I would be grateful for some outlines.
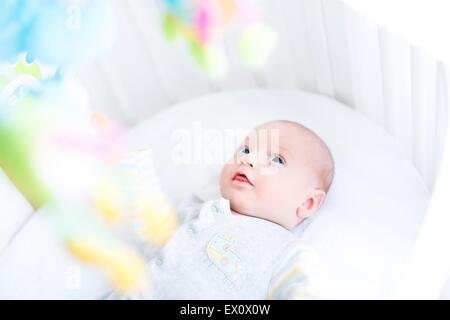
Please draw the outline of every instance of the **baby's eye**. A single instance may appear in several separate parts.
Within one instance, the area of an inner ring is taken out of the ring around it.
[[[240,150],[240,153],[246,155],[250,154],[250,151],[249,147],[246,146],[244,147]]]
[[[284,165],[285,163],[284,159],[281,156],[277,155],[273,155],[271,159],[271,162],[276,163],[274,164]]]

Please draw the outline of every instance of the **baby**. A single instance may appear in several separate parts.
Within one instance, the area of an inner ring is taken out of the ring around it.
[[[166,245],[151,261],[149,265],[151,284],[148,291],[141,297],[160,299],[283,299],[310,298],[315,294],[312,277],[314,270],[310,262],[310,252],[303,247],[291,231],[320,208],[332,183],[334,172],[334,161],[326,144],[312,131],[297,123],[283,120],[266,123],[254,129],[239,148],[232,159],[223,167],[220,177],[221,198],[205,202],[195,197],[191,204],[183,209],[185,220]]]
[[[233,162],[224,166],[221,175],[220,184],[222,196],[230,201],[231,209],[238,213],[263,219],[276,223],[285,228],[291,230],[305,219],[309,217],[319,209],[325,198],[333,179],[334,169],[334,164],[332,156],[327,146],[315,133],[298,123],[287,121],[274,121],[259,126],[244,142],[238,151]]]

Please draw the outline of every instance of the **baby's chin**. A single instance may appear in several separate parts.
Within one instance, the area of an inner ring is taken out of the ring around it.
[[[232,194],[227,197],[223,195],[222,195],[224,198],[229,200],[230,204],[230,209],[234,212],[238,214],[253,217],[264,219],[268,220],[267,219],[266,217],[262,216],[260,210],[259,210],[255,207],[255,203],[251,201],[247,198],[238,196]]]
[[[247,198],[233,192],[229,193],[225,192],[222,192],[222,197],[230,201],[230,209],[234,212],[242,215],[254,217],[266,220],[274,223],[279,225],[284,228],[290,230],[296,226],[291,226],[287,225],[284,221],[278,221],[277,217],[269,214],[266,217],[263,213],[263,210],[259,210],[255,206],[255,202],[252,202],[247,196]]]
[[[248,207],[243,206],[239,203],[234,202],[230,201],[230,209],[234,212],[242,215],[253,216],[252,211],[247,208]]]
[[[284,228],[289,229],[291,229],[287,227],[280,221],[278,221],[271,216],[267,216],[261,215],[261,212],[255,208],[248,207],[246,203],[234,202],[230,201],[230,207],[232,211],[237,213],[238,214],[257,218],[266,220],[279,225]]]
[[[238,192],[234,192],[231,190],[221,190],[222,197],[228,200],[229,200],[231,210],[237,213],[244,215],[253,215],[253,211],[255,211],[254,204],[252,204],[251,200],[247,198],[243,195],[238,194]]]

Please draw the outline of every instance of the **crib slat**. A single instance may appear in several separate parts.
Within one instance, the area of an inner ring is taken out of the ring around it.
[[[384,127],[383,96],[383,82],[381,68],[378,33],[377,25],[369,21],[358,13],[349,8],[345,12],[346,29],[349,37],[349,47],[351,66],[351,74],[353,79],[355,96],[355,108],[366,116],[380,125]]]
[[[142,56],[139,60],[141,64],[152,65],[150,72],[156,75],[155,81],[149,81],[143,77],[139,78],[145,85],[148,91],[137,97],[141,100],[147,100],[152,101],[152,95],[159,97],[164,94],[167,100],[161,104],[174,103],[210,92],[211,88],[211,84],[207,76],[198,67],[192,58],[184,41],[167,42],[164,37],[161,25],[161,9],[156,1],[138,0],[134,1],[128,1],[121,5],[124,9],[128,8],[131,12],[131,16],[136,24],[139,37],[139,41],[145,49]],[[142,76],[147,76],[146,73],[139,71]],[[120,0],[115,0],[119,3],[124,2]],[[126,22],[133,24],[130,20]],[[147,106],[151,103],[147,101]]]
[[[423,53],[417,47],[412,47],[411,52],[412,92],[413,122],[413,160],[428,186],[431,189],[434,179],[432,174],[434,162],[431,158],[435,159],[432,155],[436,152],[436,121],[437,113],[436,109],[437,97],[436,76],[437,66],[437,62],[433,59]]]
[[[339,101],[349,106],[354,107],[354,86],[350,71],[351,67],[349,55],[348,38],[344,19],[346,8],[342,1],[334,1],[322,0],[325,27],[328,40],[329,54],[331,62],[333,78],[333,82],[335,93],[335,98]]]
[[[0,168],[0,247],[0,255],[8,244],[11,239],[21,226],[28,218],[33,211],[32,207],[14,186],[4,172]]]
[[[308,29],[307,29],[304,8],[302,0],[290,0],[288,1],[276,1],[282,8],[282,12],[283,22],[285,27],[284,32],[287,32],[284,36],[285,41],[290,54],[290,63],[289,70],[294,73],[295,87],[308,91],[315,92],[317,88],[313,63],[312,52],[309,47]]]
[[[234,29],[231,33],[226,36],[223,42],[226,53],[228,60],[228,69],[227,73],[224,78],[217,81],[213,81],[213,84],[217,86],[220,91],[224,91],[239,90],[249,88],[255,88],[256,86],[253,70],[243,65],[238,51],[238,47],[237,43],[238,39],[238,33]]]
[[[448,119],[448,80],[446,71],[447,71],[446,67],[440,62],[437,67],[437,99],[436,108],[437,106],[436,115],[436,150],[434,154],[435,158],[433,160],[431,177],[433,177],[435,182],[436,176],[439,172],[440,167],[447,135]]]
[[[383,79],[385,123],[385,128],[394,138],[400,147],[408,158],[412,157],[412,126],[413,122],[412,115],[411,65],[410,54],[410,47],[408,43],[402,39],[385,30],[380,30],[380,50],[383,75]]]
[[[127,121],[134,123],[151,113],[156,111],[168,103],[159,85],[160,84],[152,67],[151,58],[146,52],[139,34],[138,29],[127,2],[115,0],[113,3],[117,11],[117,36],[113,45],[108,52],[98,59],[99,67],[104,72],[111,87],[111,92],[118,101],[122,110],[127,116]]]
[[[292,40],[287,23],[288,17],[285,16],[286,9],[292,5],[293,1],[280,1],[264,0],[255,3],[257,9],[263,18],[265,23],[274,28],[277,33],[278,42],[276,47],[266,64],[262,69],[256,71],[256,75],[263,76],[264,86],[275,88],[296,88],[298,87],[296,75],[296,71],[292,66],[293,57],[291,44]]]
[[[90,102],[89,103],[91,108],[96,111],[101,112],[113,119],[122,125],[126,127],[132,124],[132,120],[127,118],[129,117],[119,102],[120,98],[115,94],[112,91],[111,85],[108,84],[109,79],[102,71],[97,62],[80,68],[76,70],[76,75],[79,80],[88,93]],[[125,106],[125,100],[121,103]]]
[[[334,97],[334,93],[333,77],[327,37],[325,26],[323,10],[321,1],[313,0],[303,0],[304,15],[306,21],[309,46],[315,73],[317,92],[330,97]]]

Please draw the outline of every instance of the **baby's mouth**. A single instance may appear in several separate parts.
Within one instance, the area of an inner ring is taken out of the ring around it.
[[[252,182],[251,182],[243,172],[237,172],[234,176],[232,180],[232,181],[236,181],[240,183],[245,183],[250,185],[253,186]]]

